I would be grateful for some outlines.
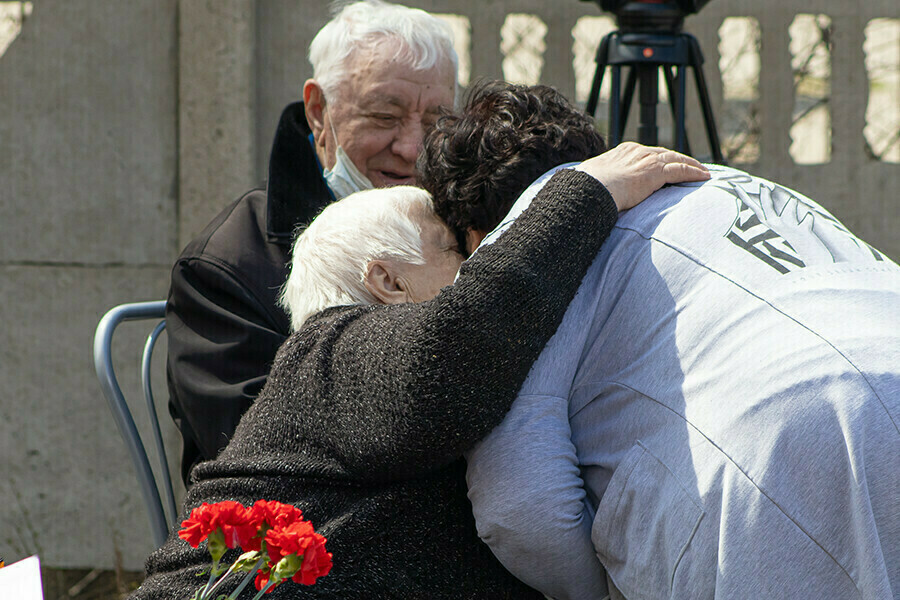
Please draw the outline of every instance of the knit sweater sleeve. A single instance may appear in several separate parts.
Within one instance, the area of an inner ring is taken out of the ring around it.
[[[262,398],[272,405],[268,418],[292,421],[286,435],[332,458],[348,476],[356,479],[389,480],[424,474],[458,458],[502,420],[536,358],[559,324],[586,271],[617,219],[617,209],[607,190],[595,179],[580,171],[564,170],[554,176],[507,232],[463,264],[455,284],[443,289],[436,298],[425,303],[331,309],[292,337],[280,350]],[[267,435],[273,445],[287,441],[271,438],[273,429],[244,423],[237,436]],[[267,418],[257,413],[250,421]]]

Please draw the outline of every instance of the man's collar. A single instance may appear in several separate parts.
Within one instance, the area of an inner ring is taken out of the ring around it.
[[[302,101],[287,105],[282,114],[275,135],[269,160],[267,194],[267,236],[270,242],[289,245],[298,226],[308,224],[318,212],[333,200],[322,174],[313,146],[308,142],[311,131],[306,121]]]

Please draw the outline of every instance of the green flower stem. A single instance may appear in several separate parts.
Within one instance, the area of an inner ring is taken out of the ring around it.
[[[202,591],[198,596],[199,600],[203,600],[208,598],[208,594],[212,591],[216,578],[215,571],[216,563],[214,563],[212,568],[210,572],[210,576],[208,581]]]
[[[260,600],[267,591],[282,582],[280,581],[277,582],[270,580],[268,584],[255,595],[252,600]]]
[[[204,592],[203,599],[205,600],[213,598],[214,593],[222,584],[234,571],[236,565],[232,564],[230,568],[226,572],[211,588]],[[206,586],[209,587],[209,584]]]
[[[252,569],[252,570],[248,572],[243,580],[237,588],[229,595],[227,600],[236,600],[239,595],[248,584],[255,578],[257,570],[263,563],[265,559],[265,555],[262,555]]]

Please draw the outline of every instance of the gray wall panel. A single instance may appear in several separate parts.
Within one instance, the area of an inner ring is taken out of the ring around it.
[[[88,0],[50,0],[37,3],[23,33],[0,60],[0,154],[0,192],[5,210],[14,210],[15,218],[0,219],[0,261],[160,264],[171,262],[175,243],[176,119],[175,0],[138,0],[126,3],[105,3]]]
[[[0,379],[4,392],[0,400],[0,456],[4,456],[0,489],[0,553],[9,561],[37,552],[46,566],[82,568],[99,567],[114,568],[119,551],[125,569],[139,570],[152,547],[147,518],[132,467],[94,374],[91,347],[96,324],[106,310],[117,303],[161,298],[168,282],[168,267],[36,267],[0,266],[0,297],[23,299],[0,304]],[[140,401],[139,362],[144,339],[153,326],[126,322],[114,339],[115,364],[122,372],[120,379],[127,396]],[[162,419],[174,463],[180,451],[179,435],[163,410]],[[156,390],[165,398],[164,361],[156,361]],[[139,419],[139,428],[149,431],[146,419]],[[163,343],[158,359],[166,355]]]

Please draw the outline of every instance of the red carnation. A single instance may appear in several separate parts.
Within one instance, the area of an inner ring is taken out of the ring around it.
[[[195,548],[217,530],[221,530],[225,545],[229,548],[241,546],[256,535],[259,527],[251,517],[251,512],[239,503],[232,501],[224,501],[214,504],[205,503],[193,510],[188,519],[182,522],[182,529],[177,535]]]
[[[330,573],[333,555],[325,550],[326,539],[314,531],[312,525],[303,519],[302,511],[294,506],[274,501],[259,500],[250,509],[234,501],[225,501],[214,504],[205,503],[193,510],[188,519],[183,521],[178,536],[195,548],[205,541],[213,562],[209,582],[194,597],[203,600],[224,596],[215,594],[224,581],[236,573],[246,573],[244,581],[234,591],[239,594],[255,575],[255,587],[266,594],[289,579],[304,585],[311,585],[320,577]],[[229,567],[219,565],[228,548],[243,547],[244,553]]]
[[[265,540],[272,565],[276,565],[284,558],[293,554],[303,558],[299,569],[290,575],[293,581],[306,585],[314,584],[316,579],[327,574],[332,566],[332,554],[325,551],[326,538],[314,532],[313,527],[308,521],[296,521],[285,527],[271,530],[267,532]]]
[[[317,533],[313,533],[314,543],[310,545],[304,555],[300,571],[293,576],[293,581],[305,585],[313,585],[318,578],[327,575],[330,571],[332,567],[332,553],[326,551],[325,546],[326,538]]]
[[[286,526],[292,523],[303,519],[301,510],[295,506],[275,501],[257,500],[250,510],[256,519],[257,518],[266,523],[272,528],[277,528]]]
[[[272,528],[285,526],[297,520],[302,520],[302,511],[291,504],[284,504],[276,501],[258,500],[248,510],[250,517],[250,522],[254,524],[259,535],[255,535],[253,538],[244,540],[241,545],[245,551],[259,551],[266,531]]]

